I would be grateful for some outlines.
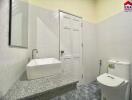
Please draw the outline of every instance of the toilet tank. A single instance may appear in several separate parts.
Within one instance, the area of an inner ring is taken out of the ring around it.
[[[108,72],[109,74],[117,76],[126,80],[129,80],[130,78],[130,63],[126,61],[115,60],[111,59],[113,60],[109,60],[108,63]]]

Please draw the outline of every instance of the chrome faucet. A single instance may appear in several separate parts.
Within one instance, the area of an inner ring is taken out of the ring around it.
[[[34,56],[34,52],[38,53],[38,49],[33,49],[32,52],[32,59],[36,58]]]

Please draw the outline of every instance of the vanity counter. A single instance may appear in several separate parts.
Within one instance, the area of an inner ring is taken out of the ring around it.
[[[14,85],[8,92],[3,99],[6,100],[17,100],[32,96],[36,95],[37,94],[43,93],[47,91],[49,91],[56,88],[62,87],[68,85],[77,83],[78,81],[73,78],[68,78],[63,75],[58,75],[54,76],[46,77],[42,78],[33,80],[22,80],[24,81],[18,80]]]

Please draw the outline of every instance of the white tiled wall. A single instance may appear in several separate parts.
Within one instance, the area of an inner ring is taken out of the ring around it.
[[[39,50],[39,56],[40,58],[45,57],[54,57],[59,59],[59,16],[58,12],[46,10],[44,10],[40,13],[43,13],[37,17],[37,28],[36,26],[37,30],[37,47]]]
[[[17,79],[18,79],[25,69],[25,64],[27,63],[28,59],[28,57],[30,53],[31,46],[27,49],[14,48],[10,48],[8,45],[9,30],[7,29],[9,29],[8,24],[9,26],[9,0],[0,0],[0,95],[4,95]],[[29,39],[29,45],[32,45],[30,44],[31,39]],[[30,37],[30,34],[29,35]]]
[[[107,59],[111,58],[128,59],[131,63],[132,61],[132,45],[131,47],[132,43],[132,13],[127,12],[123,12],[106,20],[102,22],[97,25],[98,39],[97,37],[98,41],[98,50],[99,58],[103,59],[105,63],[107,60]],[[103,69],[102,71],[104,71]]]
[[[96,78],[98,74],[99,66],[98,68],[97,53],[97,39],[96,35],[97,36],[96,32],[95,28],[96,30],[96,25],[94,24],[89,23],[85,21],[83,23],[83,65],[84,69],[83,67],[84,71],[84,81],[85,83],[89,83],[96,80]]]
[[[29,32],[32,34],[34,34],[34,39],[36,40],[34,44],[35,44],[35,48],[37,48],[39,52],[38,51],[38,55],[37,57],[39,58],[54,57],[59,59],[59,22],[58,11],[46,10],[48,9],[41,8],[31,5],[29,7]]]

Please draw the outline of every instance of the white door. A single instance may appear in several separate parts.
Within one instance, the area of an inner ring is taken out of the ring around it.
[[[62,12],[60,12],[60,59],[63,63],[62,68],[63,66],[64,75],[68,77],[66,78],[69,78],[81,81],[82,77],[82,35],[81,37],[82,32],[82,28],[81,23],[82,25],[82,19],[78,17],[74,16],[73,15]]]

